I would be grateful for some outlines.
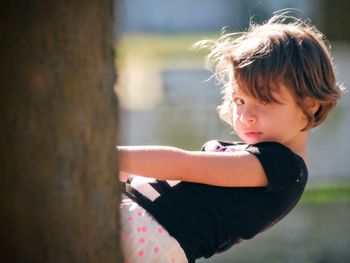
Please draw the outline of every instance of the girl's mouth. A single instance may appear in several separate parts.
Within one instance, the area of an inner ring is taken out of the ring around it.
[[[258,132],[250,131],[249,132],[245,132],[245,136],[252,138],[255,138],[260,136],[261,134],[262,136],[262,132]]]

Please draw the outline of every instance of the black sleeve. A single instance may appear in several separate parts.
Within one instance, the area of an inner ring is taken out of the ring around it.
[[[257,157],[261,164],[264,170],[268,180],[267,190],[271,190],[275,191],[282,190],[294,183],[299,181],[303,173],[304,169],[306,170],[305,164],[300,157],[293,152],[288,148],[280,143],[274,142],[264,142],[250,145],[246,149],[246,150]]]

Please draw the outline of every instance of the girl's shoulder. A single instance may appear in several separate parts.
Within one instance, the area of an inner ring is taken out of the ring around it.
[[[239,151],[246,151],[255,156],[259,161],[269,182],[269,189],[280,189],[291,185],[295,182],[305,185],[307,181],[308,174],[307,167],[302,158],[287,147],[281,143],[270,141],[261,142],[254,144],[248,144],[241,142],[235,142],[216,140],[211,140],[203,144],[202,151],[230,152]]]

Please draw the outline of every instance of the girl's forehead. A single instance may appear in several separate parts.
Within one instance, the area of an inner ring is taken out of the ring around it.
[[[282,103],[287,102],[294,101],[294,97],[290,89],[285,84],[281,83],[277,83],[267,87],[259,87],[262,89],[270,89],[270,93],[269,91],[268,94],[271,94],[271,97],[278,102]],[[244,88],[238,87],[240,86],[235,86],[232,91],[232,96],[238,96],[236,95],[245,96],[254,99],[261,99],[256,96],[257,92],[253,90],[248,87]],[[265,93],[266,95],[266,92],[261,92]]]

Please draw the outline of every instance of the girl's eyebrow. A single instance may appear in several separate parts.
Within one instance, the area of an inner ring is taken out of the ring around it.
[[[232,91],[232,95],[233,95],[241,94],[244,93],[236,89]]]
[[[250,97],[252,96],[242,91],[240,91],[236,89],[237,90],[232,91],[232,96],[243,96]]]
[[[235,97],[242,96],[242,94],[236,91],[234,91],[233,93],[232,91],[231,98],[234,99]]]

